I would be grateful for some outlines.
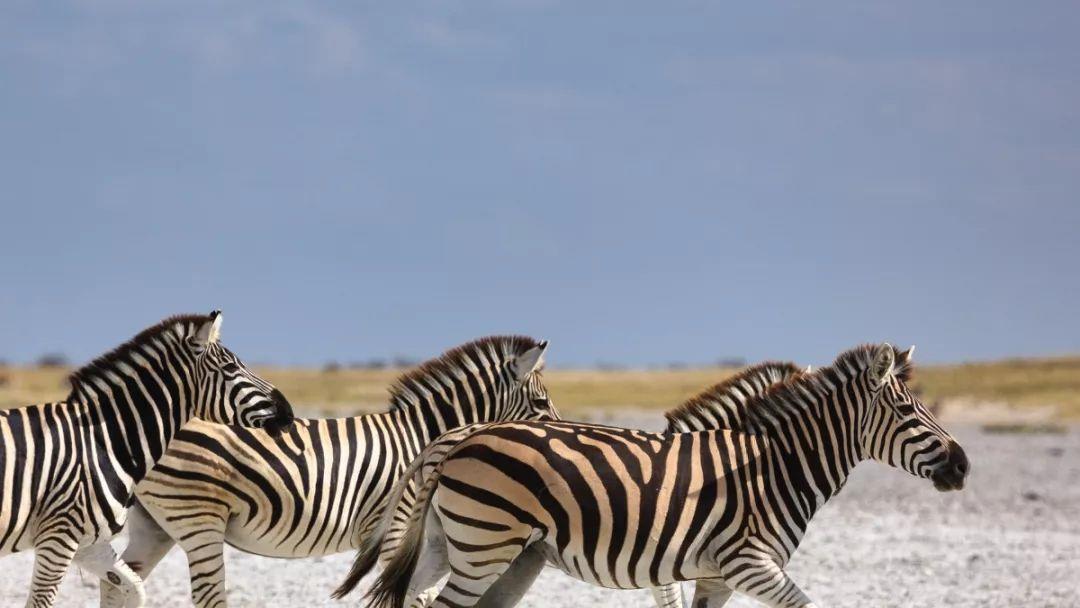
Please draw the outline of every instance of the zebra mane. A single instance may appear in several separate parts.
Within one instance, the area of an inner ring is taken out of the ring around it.
[[[703,430],[739,426],[739,421],[746,419],[745,405],[752,398],[760,395],[777,384],[806,372],[791,362],[768,361],[751,366],[692,397],[681,405],[665,413],[669,432],[676,429]]]
[[[515,335],[485,337],[459,345],[403,374],[394,381],[389,390],[390,396],[390,412],[412,406],[419,401],[418,396],[432,392],[463,376],[468,371],[492,370],[497,374],[500,365],[539,345],[539,341],[527,336]]]
[[[807,396],[823,394],[835,389],[837,385],[857,375],[872,365],[877,344],[862,344],[838,355],[831,365],[815,369],[811,372],[793,376],[781,382],[772,385],[763,393],[750,398],[744,406],[750,423],[770,420],[770,413],[782,415],[804,409]],[[902,365],[898,364],[893,372],[900,380],[907,382],[911,377],[912,371],[910,365]],[[899,351],[894,347],[894,355],[899,363]]]
[[[131,352],[150,342],[179,325],[186,331],[195,331],[204,324],[211,320],[211,316],[207,314],[183,314],[168,317],[150,327],[143,330],[129,340],[104,354],[99,356],[70,374],[69,379],[73,397],[81,384],[87,381],[96,374],[114,368],[117,362],[126,359]]]

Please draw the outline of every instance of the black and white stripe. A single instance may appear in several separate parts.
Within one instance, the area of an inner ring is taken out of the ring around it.
[[[642,588],[696,579],[695,606],[720,606],[737,590],[772,606],[803,607],[814,605],[782,570],[800,543],[813,514],[842,487],[857,462],[873,458],[932,481],[939,490],[961,489],[969,466],[963,451],[907,387],[911,351],[897,352],[888,344],[855,348],[818,371],[793,376],[746,402],[738,428],[663,434],[562,422],[525,422],[482,425],[459,434],[455,445],[438,442],[411,465],[409,474],[418,474],[424,482],[401,544],[370,593],[373,606],[401,606],[450,573],[433,606],[514,605],[546,561],[583,581],[614,588]],[[342,592],[377,561],[378,533],[364,546]]]
[[[558,419],[540,375],[547,343],[520,336],[498,336],[477,340],[456,348],[400,377],[391,390],[389,412],[347,418],[299,420],[278,437],[256,430],[194,421],[181,432],[158,466],[137,488],[137,497],[146,512],[132,516],[131,543],[122,556],[144,577],[176,542],[187,552],[190,568],[192,598],[196,606],[225,606],[226,598],[223,543],[260,555],[290,558],[326,555],[356,548],[378,521],[386,497],[403,470],[430,441],[447,430],[480,421],[523,419]],[[123,601],[103,584],[102,606],[120,606]]]
[[[28,606],[53,606],[58,586],[72,560],[97,575],[115,581],[139,601],[141,582],[115,555],[107,541],[123,527],[135,486],[158,461],[181,426],[194,416],[215,420],[278,428],[291,419],[291,408],[281,393],[250,371],[218,339],[222,316],[217,313],[171,317],[138,334],[135,338],[72,374],[72,390],[66,401],[25,407],[0,412],[0,555],[30,549],[36,553]]]

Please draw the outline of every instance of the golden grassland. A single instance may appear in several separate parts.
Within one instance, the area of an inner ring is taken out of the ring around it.
[[[1080,420],[1080,356],[919,367],[916,371],[916,384],[928,402],[957,398],[1005,403],[1018,408],[1050,406],[1064,419]],[[564,412],[620,408],[667,409],[734,373],[738,369],[713,367],[671,370],[568,370],[550,369],[545,372],[545,380],[554,403]],[[375,411],[385,406],[387,388],[401,370],[344,369],[332,371],[307,368],[287,368],[267,367],[258,370],[285,393],[295,405],[327,415],[346,415],[352,412]],[[68,370],[62,368],[0,367],[0,408],[61,399],[66,396]]]

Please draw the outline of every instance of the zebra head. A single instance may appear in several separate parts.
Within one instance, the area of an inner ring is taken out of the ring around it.
[[[542,340],[533,346],[509,359],[506,364],[506,374],[509,379],[506,406],[499,419],[525,419],[556,420],[560,419],[557,409],[550,400],[542,376],[544,364],[544,354],[548,346],[548,341]]]
[[[870,393],[869,408],[867,412],[868,424],[864,426],[863,447],[865,454],[888,465],[902,469],[917,477],[930,479],[939,491],[962,490],[969,467],[969,462],[962,448],[940,424],[907,385],[911,372],[913,347],[900,353],[886,342],[873,349],[872,360],[867,372]]]
[[[280,391],[245,366],[236,355],[220,343],[221,311],[213,311],[186,342],[194,362],[194,375],[197,387],[192,414],[208,420],[229,424],[238,423],[244,426],[263,427],[274,433],[279,432],[293,420],[293,413],[290,403]]]

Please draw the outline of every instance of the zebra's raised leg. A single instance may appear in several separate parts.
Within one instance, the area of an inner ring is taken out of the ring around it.
[[[176,543],[170,535],[158,525],[137,500],[129,509],[126,526],[129,540],[121,559],[144,581],[160,561]],[[134,608],[130,597],[125,604],[125,597],[120,588],[103,579],[101,583],[100,604],[101,608]]]
[[[683,608],[683,597],[681,585],[677,582],[672,584],[650,588],[651,591],[658,608]]]
[[[695,592],[691,604],[691,608],[720,608],[725,605],[733,594],[733,590],[722,580],[698,579],[695,584]]]
[[[29,595],[26,604],[27,608],[51,608],[56,598],[59,586],[69,567],[77,550],[77,546],[73,538],[67,534],[55,534],[35,544],[35,555],[33,572]]]
[[[120,601],[120,605],[129,608],[141,608],[146,600],[142,580],[124,561],[119,558],[109,542],[102,542],[79,549],[73,558],[76,563],[99,578],[102,586],[107,585],[115,589]]]
[[[783,570],[773,561],[766,559],[755,560],[749,564],[744,560],[736,560],[728,565],[727,585],[732,589],[751,597],[772,608],[818,608]],[[740,570],[739,565],[747,566]]]
[[[539,542],[526,549],[514,560],[510,566],[502,575],[484,594],[475,608],[498,608],[509,607],[517,605],[545,566],[547,561]]]

